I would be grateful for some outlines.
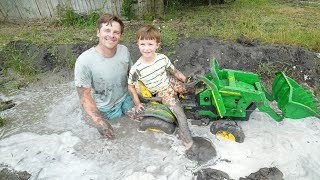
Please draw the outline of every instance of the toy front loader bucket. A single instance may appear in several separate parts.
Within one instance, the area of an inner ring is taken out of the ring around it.
[[[317,105],[317,99],[313,97],[312,92],[303,88],[299,84],[289,77],[288,77],[282,72],[276,73],[276,77],[273,82],[272,89],[273,95],[278,104],[278,107],[282,112],[283,117],[294,119],[298,119],[307,117],[312,116],[320,117],[320,111]]]

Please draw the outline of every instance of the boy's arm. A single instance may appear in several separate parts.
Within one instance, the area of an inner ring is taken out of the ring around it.
[[[174,68],[169,68],[169,72],[179,80],[183,82],[187,81],[186,80],[186,76],[179,71],[178,69]]]
[[[97,128],[101,135],[102,135],[108,138],[113,138],[114,134],[113,133],[113,129],[111,125],[107,122],[102,114],[98,109],[91,95],[91,88],[77,87],[78,94],[80,99],[80,103],[84,109],[86,113],[90,116],[91,119],[97,127]]]
[[[134,85],[132,85],[128,84],[128,89],[132,96],[132,98],[135,104],[135,109],[138,113],[139,112],[143,110],[143,106],[142,103],[141,103],[136,90]]]

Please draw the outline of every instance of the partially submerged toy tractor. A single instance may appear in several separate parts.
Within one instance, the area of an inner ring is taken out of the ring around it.
[[[272,85],[272,94],[268,93],[261,84],[258,75],[254,73],[228,69],[224,69],[220,70],[217,61],[213,59],[210,66],[211,72],[205,75],[196,75],[195,78],[197,81],[192,82],[195,91],[192,93],[187,93],[180,97],[180,101],[188,118],[192,120],[195,124],[206,125],[213,120],[210,130],[213,134],[222,136],[240,143],[244,141],[244,134],[240,126],[236,125],[238,120],[248,120],[253,110],[257,108],[261,111],[268,114],[277,121],[281,121],[284,118],[298,119],[311,116],[320,117],[319,105],[317,99],[313,97],[312,92],[303,88],[291,78],[286,76],[282,71],[277,73]],[[174,115],[166,105],[154,103],[156,101],[161,102],[161,100],[151,96],[151,93],[144,87],[140,85],[140,91],[143,97],[141,98],[142,102],[148,102],[153,101],[151,104],[147,104],[144,111],[139,115],[144,117],[140,124],[140,130],[147,130],[162,131],[169,134],[174,133],[177,122]],[[270,105],[269,101],[276,101],[280,112],[276,112]]]

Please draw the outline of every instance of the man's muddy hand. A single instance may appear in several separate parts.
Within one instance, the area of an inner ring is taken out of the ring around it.
[[[103,121],[101,122],[97,125],[97,129],[102,136],[107,138],[109,139],[113,139],[114,137],[113,129],[111,125],[107,122]]]

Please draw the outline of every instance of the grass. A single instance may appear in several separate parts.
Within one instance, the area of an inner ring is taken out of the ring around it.
[[[234,41],[242,34],[250,40],[259,39],[261,43],[272,43],[292,45],[296,45],[320,53],[320,4],[319,0],[302,1],[298,0],[226,0],[226,4],[201,5],[203,6],[180,5],[170,0],[171,5],[162,20],[154,24],[161,29],[161,36],[162,46],[170,47],[169,53],[175,54],[174,48],[179,38],[183,38],[211,36]],[[7,44],[12,41],[22,40],[32,42],[38,44],[67,44],[97,42],[95,24],[99,11],[90,12],[88,16],[84,16],[77,14],[70,9],[60,9],[60,17],[53,19],[49,21],[11,22],[0,21],[0,51],[4,50]],[[32,76],[38,72],[33,68],[32,59],[28,61],[21,61],[22,54],[18,53],[6,54],[12,56],[5,64],[25,78],[9,85],[18,88],[24,86],[24,84],[32,80]],[[135,41],[135,32],[144,24],[151,24],[151,20],[139,21],[134,20],[132,21],[125,21],[125,31],[121,40],[127,43]],[[280,64],[259,65],[258,73],[268,75],[273,73],[271,68],[275,66],[283,66]],[[67,65],[71,68],[74,66],[75,58],[70,56],[70,61]],[[3,83],[0,79],[0,90]],[[52,53],[56,53],[53,48]]]
[[[183,32],[182,37],[205,36],[214,36],[225,39],[235,40],[242,34],[251,39],[258,38],[262,42],[296,45],[306,48],[313,51],[320,51],[320,7],[298,6],[293,6],[296,4],[288,3],[280,3],[280,1],[262,0],[251,1],[247,0],[242,0],[228,4],[209,6],[205,6],[184,8],[184,10],[178,11],[177,16],[172,22],[165,22],[161,24],[167,27],[174,27],[175,34]],[[169,28],[164,30],[167,33],[166,31],[173,31]],[[174,41],[174,37],[170,39]]]
[[[51,25],[47,22],[35,22],[13,23],[3,22],[0,28],[0,51],[7,44],[11,41],[15,41],[20,40],[29,41],[33,42],[37,44],[67,44],[92,41],[95,37],[95,31],[94,27],[89,28],[89,27],[84,28],[71,26],[63,26]]]
[[[207,36],[214,36],[222,39],[235,40],[241,35],[245,36],[249,39],[258,39],[263,43],[274,43],[300,46],[316,52],[320,52],[320,1],[274,0],[243,0],[231,1],[231,0],[224,4],[217,4],[201,6],[180,5],[174,4],[165,15],[164,20],[158,21],[155,25],[161,29],[162,46],[170,47],[174,52],[174,46],[179,38],[185,38]],[[10,42],[20,40],[29,41],[38,44],[66,44],[96,42],[95,18],[96,20],[100,11],[94,11],[85,16],[77,14],[70,9],[60,9],[60,17],[48,21],[28,22],[11,23],[7,22],[1,22],[0,33],[0,50],[3,50],[6,45]],[[11,58],[7,65],[21,74],[33,75],[32,62],[23,65],[19,58],[20,54],[16,53]],[[122,41],[127,42],[135,42],[135,31],[144,24],[151,23],[151,21],[125,21],[126,26]],[[72,67],[75,61],[73,58],[69,65]]]
[[[311,2],[268,0],[242,0],[220,4],[214,4],[210,6],[201,6],[189,7],[177,6],[175,11],[171,11],[165,15],[165,20],[155,24],[161,28],[162,36],[162,44],[167,45],[174,45],[179,38],[187,38],[197,36],[215,36],[224,39],[235,40],[242,34],[251,39],[258,38],[262,42],[297,45],[313,51],[320,51],[320,2]],[[16,40],[28,40],[40,44],[46,44],[50,43],[65,44],[94,41],[96,40],[94,23],[98,13],[96,11],[91,13],[85,18],[67,9],[62,17],[46,22],[2,23],[0,30],[0,50],[9,42]],[[146,23],[152,23],[149,21],[135,21],[135,23],[126,23],[126,29],[123,37],[123,41],[128,42],[134,41],[134,35],[139,26]]]
[[[23,51],[24,50],[26,49],[27,54],[23,54],[23,52],[19,49],[16,48],[15,45],[14,45],[9,48],[6,48],[4,52],[4,58],[7,60],[3,63],[7,66],[5,67],[9,67],[16,72],[20,72],[21,75],[26,76],[31,76],[37,74],[37,73],[39,70],[34,67],[34,64],[37,53],[32,52],[27,46],[23,47]],[[28,57],[29,58],[24,58],[24,57]]]

